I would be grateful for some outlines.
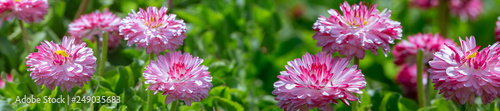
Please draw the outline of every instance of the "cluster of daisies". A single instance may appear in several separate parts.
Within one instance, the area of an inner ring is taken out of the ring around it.
[[[275,90],[271,93],[277,96],[278,106],[286,110],[306,110],[316,108],[323,110],[333,110],[331,103],[338,104],[337,100],[349,105],[349,101],[360,102],[354,94],[363,94],[362,89],[367,85],[363,75],[356,64],[348,68],[349,60],[354,59],[363,59],[367,49],[375,55],[380,47],[386,56],[390,49],[389,44],[394,44],[394,40],[402,38],[402,28],[399,22],[390,19],[391,11],[386,9],[381,12],[376,9],[376,5],[367,5],[363,3],[351,5],[345,2],[339,6],[342,14],[333,9],[328,11],[330,18],[320,16],[312,28],[316,31],[313,38],[325,53],[320,52],[315,55],[306,54],[302,57],[289,62],[285,65],[286,71],[282,71],[278,81],[274,83]],[[417,62],[421,62],[425,65],[423,73],[423,83],[427,84],[427,77],[433,82],[435,87],[445,98],[464,104],[468,101],[471,105],[477,96],[481,97],[484,104],[490,103],[495,97],[500,96],[500,79],[499,70],[494,67],[500,67],[499,56],[500,46],[496,43],[479,51],[479,46],[475,46],[475,40],[473,36],[464,40],[460,39],[461,47],[457,46],[452,40],[433,33],[419,34],[408,36],[408,40],[404,40],[394,46],[393,53],[396,64],[402,69],[396,79],[398,83],[403,84],[405,96],[416,98],[417,94]],[[480,11],[481,4],[479,0],[451,0],[451,7],[453,13],[470,18],[475,18]],[[415,61],[419,49],[424,53],[422,61]],[[500,17],[496,31],[497,38],[500,38]],[[345,57],[331,57],[331,53],[337,53]],[[466,9],[455,9],[465,7],[457,5],[465,5]],[[424,3],[435,3],[431,0]]]
[[[69,24],[70,37],[63,37],[62,44],[46,41],[35,47],[39,51],[29,54],[26,58],[26,64],[31,77],[38,85],[42,85],[53,91],[57,86],[62,90],[71,91],[75,85],[82,87],[86,82],[90,81],[96,69],[96,58],[92,49],[87,47],[83,40],[87,39],[100,44],[106,41],[103,36],[103,32],[110,36],[107,40],[110,48],[118,47],[121,40],[127,40],[127,46],[135,45],[139,49],[144,48],[146,52],[156,55],[145,68],[143,75],[145,79],[144,84],[151,84],[147,89],[167,96],[164,103],[168,104],[178,99],[183,101],[189,106],[192,101],[196,102],[207,97],[211,86],[212,78],[206,66],[202,65],[203,59],[176,50],[186,37],[186,26],[183,20],[176,20],[176,14],[167,14],[167,8],[150,6],[146,9],[139,8],[138,12],[132,10],[125,19],[120,18],[108,10],[98,11],[85,15]],[[300,58],[287,62],[286,70],[276,77],[280,79],[273,84],[275,89],[272,93],[278,102],[278,106],[286,110],[306,110],[316,108],[323,110],[333,110],[331,103],[337,104],[339,101],[349,105],[349,101],[360,102],[355,94],[362,94],[366,84],[364,76],[358,68],[357,64],[350,66],[350,59],[358,60],[364,58],[368,49],[375,55],[381,47],[386,57],[390,50],[390,44],[402,38],[402,28],[399,22],[390,19],[391,11],[386,9],[379,11],[376,5],[369,5],[362,2],[351,5],[345,1],[340,7],[340,11],[332,9],[328,11],[329,17],[320,16],[313,26],[315,33],[312,38],[317,41],[317,46],[322,48],[322,52],[315,54],[307,53]],[[480,50],[480,46],[476,46],[474,37],[460,39],[460,48],[452,40],[442,37],[438,34],[414,34],[393,47],[393,54],[395,58],[395,64],[402,67],[401,71],[396,80],[404,86],[406,95],[415,96],[416,72],[416,63],[421,62],[426,63],[424,78],[429,77],[434,84],[435,88],[447,98],[465,104],[468,100],[471,105],[478,95],[485,104],[490,103],[495,97],[500,96],[500,70],[496,67],[500,67],[500,46],[496,43]],[[46,0],[0,0],[0,20],[5,21],[16,18],[27,23],[41,21],[47,12],[48,4]],[[470,18],[480,11],[477,7],[479,0],[450,0],[450,8],[461,7],[452,13],[464,14]],[[437,5],[436,0],[414,0],[415,3],[427,8]],[[424,61],[413,60],[420,49],[424,52]],[[496,30],[497,38],[500,38],[500,26]],[[338,53],[344,57],[332,57],[332,53]],[[496,25],[500,25],[500,19]],[[421,82],[427,83],[426,79]]]
[[[192,101],[196,102],[207,97],[209,91],[212,86],[211,82],[212,78],[209,74],[208,67],[202,65],[203,59],[179,51],[175,52],[179,45],[182,45],[185,38],[186,26],[183,20],[176,20],[176,14],[171,14],[167,15],[167,8],[163,7],[159,8],[151,6],[145,10],[140,8],[138,12],[132,11],[127,17],[122,19],[106,9],[102,12],[98,11],[82,16],[69,24],[69,30],[70,37],[63,37],[62,44],[46,41],[42,42],[40,46],[34,47],[39,50],[30,54],[26,57],[26,65],[31,72],[30,76],[38,85],[42,85],[53,91],[57,86],[63,91],[70,91],[76,86],[81,87],[89,81],[96,70],[96,58],[92,49],[86,46],[86,44],[83,40],[87,39],[93,42],[98,41],[98,44],[103,44],[104,40],[103,36],[105,32],[109,37],[106,42],[109,43],[108,48],[117,48],[122,40],[127,40],[127,46],[135,45],[138,49],[144,48],[147,53],[151,53],[157,55],[156,62],[154,57],[145,68],[143,75],[145,79],[144,84],[151,84],[147,89],[156,92],[163,92],[163,95],[167,95],[165,102],[167,104],[178,99],[183,101],[189,106]],[[34,22],[40,22],[45,14],[47,14],[48,4],[46,0],[0,0],[0,20],[7,21],[16,18],[27,23]],[[0,87],[3,87],[5,83],[2,78]],[[168,50],[172,53],[163,52]]]
[[[328,12],[331,16],[327,18],[322,16],[314,23],[313,29],[316,31],[313,37],[317,42],[317,46],[322,48],[325,53],[320,52],[314,56],[307,53],[300,59],[289,61],[285,67],[287,71],[282,71],[278,81],[274,83],[275,90],[271,93],[278,96],[274,97],[278,102],[278,106],[283,109],[292,111],[299,110],[306,110],[316,108],[323,110],[329,111],[333,110],[331,103],[337,104],[340,101],[350,106],[349,101],[360,102],[359,98],[354,94],[363,94],[362,90],[367,85],[364,76],[361,71],[357,69],[357,64],[348,67],[350,59],[364,59],[366,50],[370,50],[373,54],[377,54],[378,48],[382,48],[386,56],[390,49],[389,44],[394,44],[394,40],[401,39],[402,33],[402,28],[399,22],[390,19],[391,11],[386,9],[381,12],[377,9],[375,5],[368,6],[363,3],[351,5],[347,2],[343,2],[340,6],[341,15],[337,10],[329,10]],[[337,52],[345,57],[332,57],[331,54]]]

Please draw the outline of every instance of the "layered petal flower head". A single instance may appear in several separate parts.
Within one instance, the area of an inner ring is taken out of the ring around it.
[[[30,77],[35,80],[38,85],[44,85],[48,88],[52,90],[57,86],[60,86],[61,90],[71,91],[75,84],[79,87],[82,87],[88,81],[90,81],[95,71],[96,63],[96,58],[91,48],[85,47],[87,45],[85,43],[75,44],[75,40],[72,38],[63,37],[62,45],[51,42],[45,41],[45,43],[42,42],[40,46],[36,46],[38,52],[31,53],[26,57],[27,61],[26,62],[27,70],[31,72]]]
[[[498,17],[498,21],[496,22],[496,26],[497,26],[495,30],[496,40],[499,41],[500,41],[500,17]]]
[[[84,41],[82,40],[85,38],[90,40],[95,41],[95,36],[99,36],[100,39],[99,42],[102,43],[102,35],[104,32],[108,33],[108,47],[111,48],[117,47],[120,43],[123,38],[123,36],[119,35],[119,27],[121,23],[121,19],[111,12],[110,12],[106,9],[102,12],[96,11],[92,13],[85,15],[83,15],[78,19],[69,24],[69,32],[74,38],[75,36],[76,41],[80,43]]]
[[[136,45],[138,49],[145,48],[147,53],[151,53],[153,52],[158,55],[161,52],[167,49],[171,51],[175,51],[178,47],[178,46],[183,44],[183,41],[186,37],[185,33],[186,29],[186,26],[183,20],[175,20],[176,15],[174,14],[166,15],[168,9],[162,6],[159,10],[155,7],[151,6],[144,10],[141,8],[139,8],[139,12],[136,13],[133,9],[132,12],[129,16],[122,20],[122,23],[119,28],[120,32],[120,35],[124,35],[125,40],[128,40],[127,45],[131,46],[132,44]]]
[[[474,102],[476,96],[481,97],[482,103],[487,104],[491,102],[494,98],[500,94],[500,70],[498,69],[499,65],[500,49],[498,42],[479,51],[480,46],[476,46],[475,38],[471,35],[470,40],[467,36],[465,40],[460,39],[461,47],[454,47],[447,44],[440,51],[435,53],[433,61],[429,61],[430,69],[427,71],[430,72],[430,78],[434,84],[436,90],[439,90],[447,100],[452,100],[464,104],[468,101],[471,106]]]
[[[456,46],[456,45],[453,40],[444,38],[438,34],[434,35],[430,33],[424,34],[419,33],[419,34],[408,36],[408,40],[403,40],[394,46],[393,50],[393,54],[395,59],[395,64],[400,65],[407,64],[405,63],[410,63],[414,64],[416,60],[416,55],[418,50],[423,50],[424,54],[423,60],[426,62],[434,58],[433,57],[434,52],[438,51],[445,45],[442,43],[445,43],[452,46]]]
[[[144,78],[146,79],[145,84],[151,84],[147,89],[154,91],[154,95],[155,94],[160,91],[164,93],[162,94],[167,96],[165,100],[165,104],[169,104],[169,103],[178,99],[183,101],[189,106],[191,105],[191,101],[196,102],[200,101],[208,96],[208,92],[212,86],[211,81],[212,81],[212,77],[208,71],[208,67],[200,64],[204,61],[198,57],[194,57],[188,53],[182,53],[179,51],[177,52],[173,52],[169,54],[161,55],[158,56],[156,61],[151,60],[151,63],[146,66],[146,69],[143,74]]]
[[[48,5],[47,0],[0,0],[0,20],[2,21],[6,21],[11,20],[15,17],[27,23],[36,22],[40,22],[47,13]],[[1,21],[0,24],[1,26]]]
[[[316,31],[313,37],[314,40],[317,40],[317,46],[322,48],[322,50],[328,53],[335,53],[336,51],[348,57],[352,57],[355,56],[361,59],[363,59],[365,55],[365,50],[369,50],[376,55],[379,47],[383,49],[385,56],[390,50],[389,44],[394,44],[394,39],[400,39],[402,35],[402,28],[399,22],[391,20],[390,17],[391,11],[386,9],[381,12],[376,9],[376,5],[368,6],[362,2],[358,5],[355,4],[351,6],[345,1],[339,8],[343,14],[342,16],[337,10],[332,9],[328,11],[331,15],[328,19],[322,16],[321,15],[314,24],[313,29]]]
[[[472,19],[470,20],[475,20],[482,12],[483,8],[482,4],[482,0],[450,0],[449,2],[449,6],[451,14],[455,15],[459,17],[463,20]]]
[[[432,8],[437,6],[439,4],[439,0],[409,0],[411,1],[411,5],[424,9]]]
[[[402,85],[403,93],[406,97],[417,99],[417,94],[418,96],[417,89],[417,68],[416,64],[405,64],[401,66],[403,67],[402,68],[398,75],[396,77],[396,82]],[[427,72],[423,71],[423,84],[426,85],[427,83]],[[425,68],[424,69],[425,71]]]
[[[285,65],[286,71],[281,71],[281,75],[278,75],[279,80],[273,84],[275,89],[272,93],[277,101],[279,107],[289,111],[295,111],[299,109],[304,110],[312,109],[316,107],[321,110],[332,110],[331,103],[337,104],[337,100],[341,101],[348,105],[349,105],[349,101],[354,101],[359,102],[359,99],[352,93],[362,94],[361,89],[365,88],[366,82],[364,76],[359,69],[357,71],[357,66],[347,67],[349,63],[349,59],[336,57],[332,59],[331,54],[318,52],[320,53],[313,55],[307,53],[303,55],[302,59],[298,58],[292,61],[288,61],[288,65]]]

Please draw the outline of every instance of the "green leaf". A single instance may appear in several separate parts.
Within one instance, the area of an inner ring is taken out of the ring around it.
[[[111,96],[115,96],[118,94],[116,94],[109,89],[101,86],[98,86],[96,91],[93,96],[105,96],[109,97]]]
[[[451,101],[446,101],[446,99],[442,98],[444,99],[439,99],[434,101],[432,105],[433,106],[437,109],[436,110],[440,111],[444,110],[449,111],[458,111],[458,110],[455,106]]]
[[[128,107],[124,105],[122,105],[121,107],[120,105],[119,111],[127,111],[127,109]]]
[[[142,106],[142,105],[144,101],[138,96],[136,95],[132,97],[132,98],[127,101],[126,102],[127,109],[129,109],[131,111],[139,111]]]
[[[177,14],[179,18],[181,18],[185,20],[185,22],[194,24],[195,26],[199,27],[203,27],[205,26],[205,22],[200,17],[195,15],[195,13],[191,13],[184,11],[180,10],[176,10],[175,13],[176,14]]]
[[[15,48],[15,45],[11,44],[5,37],[0,37],[0,53],[1,53],[3,57],[4,54],[7,58],[7,61],[3,61],[1,62],[6,62],[8,63],[7,68],[14,69],[16,65],[17,67],[19,63],[18,64],[18,60],[17,62],[19,55],[16,55],[17,52]],[[5,69],[7,70],[9,69]]]
[[[369,96],[367,91],[366,90],[368,89],[364,88],[366,89],[362,89],[363,93],[360,98],[361,102],[360,106],[361,108],[359,109],[364,109],[369,110],[372,106],[372,102],[370,96]]]
[[[128,77],[133,77],[132,71],[129,66],[125,66],[127,67],[119,67],[117,68],[119,75],[118,81],[116,83],[114,87],[116,89],[113,91],[117,93],[115,94],[121,94],[123,92],[124,88],[129,87],[129,79],[132,79]]]
[[[107,105],[102,105],[99,110],[100,111],[113,111],[113,109],[112,108],[108,108]]]
[[[244,111],[243,105],[242,107],[239,103],[238,103],[225,98],[221,98],[221,97],[214,96],[213,98],[215,98],[216,102],[223,108],[228,111]]]
[[[205,106],[199,102],[195,102],[190,105],[192,106],[188,106],[186,105],[180,106],[180,111],[201,111],[206,110],[202,108]]]
[[[396,93],[390,92],[385,94],[383,99],[382,100],[379,108],[381,108],[378,110],[383,111],[397,111],[399,110],[398,105],[394,105],[394,103],[398,103],[399,99],[400,101],[401,95],[398,93]]]
[[[419,107],[418,105],[414,100],[406,98],[401,98],[398,103],[399,110],[402,111],[416,111]]]
[[[210,95],[217,96],[225,98],[231,99],[230,93],[226,91],[230,88],[223,86],[218,86],[213,88],[212,88],[209,93]]]
[[[9,105],[7,101],[3,100],[0,100],[0,109],[11,111],[15,110]]]

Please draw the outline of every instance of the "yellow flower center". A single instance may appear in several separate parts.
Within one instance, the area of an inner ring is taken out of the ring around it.
[[[467,56],[466,59],[475,58],[477,54],[477,52],[476,52],[472,54]]]
[[[150,23],[152,26],[152,28],[156,28],[162,25],[162,23],[157,24],[159,23],[157,23],[155,18],[151,18],[153,19],[150,19],[144,24],[149,27]],[[152,24],[153,23],[155,24]]]
[[[346,22],[349,24],[349,25],[357,27],[360,26],[359,21],[357,24],[356,21],[352,21],[352,23],[349,21]],[[367,20],[364,20],[363,23],[363,25],[366,25],[367,24]]]
[[[62,50],[58,50],[57,52],[56,50],[56,54],[66,57],[70,56],[66,53],[66,52]]]
[[[17,2],[21,2],[21,0],[14,0]]]

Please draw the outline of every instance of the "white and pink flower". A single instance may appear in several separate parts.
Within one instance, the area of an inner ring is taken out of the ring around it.
[[[313,55],[306,53],[302,58],[302,60],[298,58],[292,61],[288,61],[288,65],[285,65],[286,71],[281,71],[281,75],[278,75],[279,80],[273,84],[275,89],[272,93],[278,102],[279,107],[289,111],[295,111],[299,109],[304,110],[312,109],[316,107],[321,110],[333,110],[331,103],[337,104],[337,100],[349,105],[349,101],[359,102],[359,99],[352,93],[362,94],[361,89],[365,88],[366,82],[364,76],[359,69],[357,71],[357,66],[347,67],[349,63],[349,59],[336,57],[332,59],[331,54],[324,53],[320,53]]]
[[[85,47],[87,45],[85,43],[75,44],[75,40],[72,38],[63,37],[62,45],[51,42],[45,41],[45,43],[42,42],[40,46],[36,46],[38,52],[31,53],[26,57],[27,61],[26,62],[27,70],[31,72],[30,77],[35,80],[38,85],[44,85],[48,88],[52,90],[57,86],[60,86],[61,90],[71,91],[74,86],[83,87],[84,83],[90,81],[95,71],[96,63],[96,58],[91,48]]]
[[[399,22],[390,19],[391,11],[386,9],[381,12],[376,9],[376,5],[368,6],[361,2],[359,5],[355,4],[351,6],[346,2],[340,5],[340,9],[343,14],[342,16],[337,10],[332,9],[328,11],[331,15],[328,19],[322,16],[321,15],[314,24],[313,29],[316,31],[313,37],[314,40],[317,40],[317,46],[322,48],[322,50],[328,53],[334,53],[338,51],[339,53],[344,55],[349,58],[355,56],[361,59],[364,58],[366,50],[370,50],[373,54],[376,54],[380,46],[383,50],[385,55],[391,50],[389,44],[394,44],[394,39],[400,39],[402,35],[402,28]]]
[[[47,13],[48,5],[47,0],[0,0],[0,24],[1,26],[1,21],[7,21],[11,20],[15,17],[27,23],[36,22],[40,22]]]
[[[122,20],[122,24],[119,28],[120,32],[120,35],[123,35],[129,46],[135,44],[138,49],[145,48],[147,53],[151,53],[153,52],[158,55],[161,52],[167,49],[172,52],[176,49],[183,44],[183,41],[186,37],[185,33],[186,29],[186,26],[183,20],[175,20],[176,15],[174,14],[167,15],[167,8],[163,7],[159,9],[155,7],[151,6],[144,10],[141,8],[139,8],[139,12],[136,13],[133,9],[132,12],[129,16]]]
[[[428,70],[430,78],[434,84],[435,90],[439,90],[439,93],[443,95],[447,100],[452,100],[464,104],[468,101],[472,106],[476,97],[477,96],[481,98],[483,104],[490,104],[500,93],[500,70],[497,68],[500,67],[499,61],[500,53],[500,47],[498,42],[479,51],[480,46],[476,46],[475,38],[471,35],[470,40],[467,36],[465,40],[460,39],[461,47],[456,47],[446,44],[440,51],[435,53],[433,61],[429,61],[430,69]]]
[[[110,12],[106,9],[102,12],[97,11],[89,14],[83,15],[78,19],[77,19],[70,24],[69,25],[69,32],[74,38],[75,36],[76,41],[80,43],[83,42],[83,39],[88,39],[94,41],[96,36],[99,37],[99,42],[102,43],[102,34],[104,33],[108,33],[108,47],[111,48],[117,47],[120,43],[123,38],[123,36],[119,35],[119,27],[121,23],[120,21],[121,19],[111,12]]]
[[[152,84],[146,89],[153,91],[155,95],[158,92],[163,92],[163,95],[167,95],[165,100],[165,104],[169,104],[169,103],[178,99],[183,101],[189,106],[191,105],[191,101],[196,102],[200,101],[208,96],[208,92],[212,86],[211,81],[212,81],[212,77],[208,71],[208,67],[200,64],[204,61],[198,57],[194,57],[188,53],[182,53],[179,51],[177,52],[173,52],[169,54],[161,55],[158,56],[156,61],[152,60],[146,67],[146,69],[143,74],[144,78],[146,79],[145,84]]]
[[[455,15],[462,19],[463,20],[472,19],[470,20],[475,20],[482,12],[483,11],[482,0],[450,0],[449,2],[449,6],[451,14]]]

